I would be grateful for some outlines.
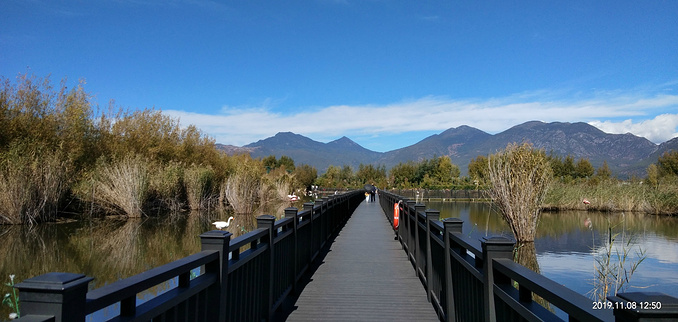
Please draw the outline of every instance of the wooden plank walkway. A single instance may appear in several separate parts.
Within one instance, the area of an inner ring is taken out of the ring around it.
[[[378,202],[368,203],[362,202],[331,245],[328,251],[294,303],[287,305],[286,312],[278,316],[277,320],[300,321],[439,321],[434,309],[427,300],[425,291],[399,242],[394,239],[394,234]]]

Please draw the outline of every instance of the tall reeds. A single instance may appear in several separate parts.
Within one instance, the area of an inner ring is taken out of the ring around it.
[[[489,178],[492,186],[489,192],[500,212],[511,228],[518,242],[530,242],[534,241],[539,216],[542,204],[552,177],[552,170],[544,151],[533,148],[530,144],[509,144],[506,149],[490,156],[488,163],[489,169]]]
[[[233,209],[236,214],[242,215],[253,214],[259,202],[260,196],[260,191],[262,187],[262,183],[260,178],[249,174],[243,171],[240,171],[233,174],[226,179],[221,189],[221,193]]]
[[[185,167],[179,162],[170,162],[167,164],[155,164],[151,166],[149,186],[151,198],[157,202],[161,211],[169,210],[173,214],[177,214],[182,211],[186,202],[186,188],[184,184]]]
[[[144,215],[144,203],[158,206],[159,214],[167,210],[182,210],[187,203],[198,209],[217,195],[219,183],[229,170],[231,159],[218,151],[213,141],[194,126],[182,127],[178,121],[154,109],[139,109],[131,110],[117,109],[111,105],[107,111],[91,103],[91,96],[84,89],[84,80],[73,87],[64,79],[56,89],[47,78],[42,79],[28,75],[20,75],[15,82],[0,76],[0,224],[16,224],[55,220],[57,213],[68,206],[70,211],[89,211],[93,216],[98,209],[135,217]],[[199,164],[201,171],[185,173],[192,164]]]
[[[595,239],[593,248],[594,260],[594,271],[593,288],[589,294],[593,300],[604,302],[607,301],[607,296],[614,295],[627,289],[630,283],[631,278],[639,266],[646,259],[645,252],[642,248],[638,247],[634,256],[630,256],[633,247],[634,235],[627,236],[624,216],[622,220],[618,225],[622,225],[620,231],[614,232],[617,225],[612,226],[608,218],[608,225],[605,237],[604,245],[599,248],[595,248]]]
[[[132,217],[140,217],[144,214],[143,207],[147,197],[149,184],[148,167],[148,163],[140,157],[135,156],[133,157],[126,157],[118,161],[107,163],[100,163],[95,171],[93,199],[95,203],[111,212],[123,214]]]
[[[639,212],[662,215],[678,214],[678,184],[665,184],[658,187],[637,181],[626,182],[614,180],[610,180],[594,184],[586,182],[576,183],[553,183],[543,204],[543,208],[562,210],[586,210],[620,212]],[[590,203],[582,203],[585,198]]]
[[[214,170],[208,166],[194,165],[185,170],[185,175],[184,179],[188,204],[192,210],[207,208],[208,203],[215,199],[217,183],[216,174]]]
[[[65,196],[70,180],[68,170],[68,162],[61,151],[53,151],[41,146],[30,146],[22,144],[12,146],[6,153],[0,153],[0,224],[6,223],[11,224],[34,224],[39,222],[52,220],[56,218],[60,203]]]

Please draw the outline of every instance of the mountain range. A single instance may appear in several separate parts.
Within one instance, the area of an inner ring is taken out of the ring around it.
[[[442,156],[449,156],[454,164],[458,165],[463,175],[467,173],[469,160],[481,155],[487,156],[505,148],[510,143],[528,142],[548,153],[563,157],[571,154],[576,159],[587,158],[597,169],[605,160],[615,175],[624,178],[632,176],[645,176],[645,170],[649,164],[656,162],[658,157],[666,151],[678,149],[678,137],[658,145],[644,138],[630,134],[614,134],[606,133],[593,126],[582,122],[574,123],[529,121],[493,135],[469,126],[459,126],[428,137],[412,145],[387,152],[377,152],[366,149],[348,138],[343,137],[327,143],[317,142],[301,135],[288,132],[281,132],[271,137],[240,147],[218,144],[217,147],[229,154],[249,153],[254,158],[265,157],[271,155],[278,157],[285,155],[291,157],[297,165],[306,164],[314,166],[321,175],[331,165],[339,166],[348,165],[356,169],[362,164],[384,165],[387,169],[401,162],[416,161]]]

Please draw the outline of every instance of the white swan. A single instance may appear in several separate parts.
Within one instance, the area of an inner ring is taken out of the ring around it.
[[[217,221],[213,223],[212,224],[216,226],[217,229],[221,230],[221,229],[229,227],[230,224],[234,217],[230,216],[227,222],[223,221]]]

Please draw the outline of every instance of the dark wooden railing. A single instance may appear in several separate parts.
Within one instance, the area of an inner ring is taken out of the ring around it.
[[[297,284],[324,246],[349,217],[364,198],[363,191],[353,191],[304,204],[301,213],[295,208],[285,208],[285,218],[276,221],[274,216],[264,215],[257,218],[257,229],[231,240],[232,234],[226,231],[210,231],[201,235],[202,251],[184,258],[88,292],[88,285],[92,278],[81,274],[67,273],[50,273],[28,279],[16,285],[20,291],[22,316],[19,321],[85,321],[86,316],[112,305],[119,305],[120,313],[111,320],[118,321],[248,321],[270,320],[274,312],[289,295],[297,290]],[[143,303],[137,303],[137,294],[155,286],[176,279],[176,287]],[[201,267],[202,274],[192,277],[196,269]]]
[[[440,190],[428,189],[394,189],[388,191],[391,193],[414,200],[432,201],[435,200],[453,200],[457,199],[476,200],[487,200],[491,199],[487,191],[485,190],[454,190],[444,189]]]
[[[395,232],[426,291],[428,298],[441,320],[448,321],[561,321],[560,317],[533,299],[533,294],[566,313],[570,321],[639,321],[647,319],[670,321],[678,321],[678,299],[661,293],[626,293],[610,297],[609,307],[591,300],[513,261],[514,242],[501,236],[474,240],[462,235],[462,220],[455,218],[439,219],[439,212],[431,209],[425,210],[426,206],[389,192],[380,191],[379,198],[382,209],[392,224],[394,204],[400,202],[399,227]],[[656,310],[656,303],[662,306]]]

